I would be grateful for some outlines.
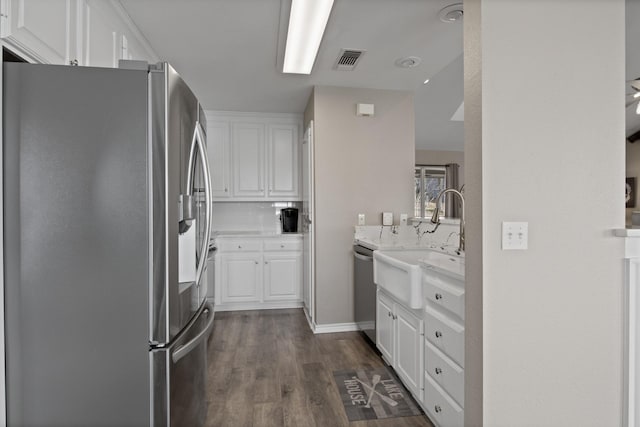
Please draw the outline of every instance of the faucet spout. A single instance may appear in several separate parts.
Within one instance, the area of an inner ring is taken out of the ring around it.
[[[444,194],[449,193],[455,194],[459,197],[461,205],[461,213],[459,235],[459,243],[458,252],[461,252],[465,250],[465,202],[464,197],[461,192],[453,188],[449,188],[444,190],[436,197],[435,201],[436,207],[433,213],[432,217],[430,221],[434,224],[440,224],[438,203]]]

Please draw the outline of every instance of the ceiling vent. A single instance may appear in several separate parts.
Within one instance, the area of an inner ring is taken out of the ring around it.
[[[341,53],[337,59],[335,64],[334,69],[341,71],[350,71],[354,70],[360,59],[364,53],[364,50],[346,49],[342,49]]]

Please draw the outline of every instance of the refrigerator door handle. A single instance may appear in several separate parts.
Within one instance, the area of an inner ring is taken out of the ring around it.
[[[210,317],[204,329],[198,333],[195,337],[185,344],[178,346],[172,354],[171,357],[174,364],[191,352],[195,348],[204,340],[209,336],[214,322],[214,312],[211,303],[207,302],[205,305],[203,312],[207,311]],[[185,328],[186,329],[200,317],[198,316],[193,319],[192,323]]]
[[[195,128],[190,151],[188,167],[187,188],[187,198],[193,197],[193,185],[195,170],[196,146],[202,162],[204,176],[205,194],[205,206],[206,223],[204,237],[202,240],[202,246],[200,252],[201,255],[197,266],[195,283],[199,285],[205,268],[207,257],[207,253],[211,231],[211,211],[212,205],[211,180],[207,152],[204,140],[204,133],[201,123],[197,120]]]

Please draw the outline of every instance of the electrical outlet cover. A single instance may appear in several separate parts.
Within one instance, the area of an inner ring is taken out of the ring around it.
[[[364,226],[365,224],[365,214],[358,214],[358,225],[360,226]]]
[[[386,226],[390,226],[393,225],[393,213],[391,212],[383,212],[382,217],[382,225]]]

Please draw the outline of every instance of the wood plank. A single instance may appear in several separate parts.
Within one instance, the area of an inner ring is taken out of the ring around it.
[[[434,427],[425,416],[410,417],[363,421],[349,423],[333,378],[333,370],[385,365],[381,358],[360,333],[354,332],[313,335],[301,309],[229,312],[217,312],[213,332],[208,343],[208,381],[207,398],[209,405],[206,426],[211,427],[241,427],[245,426],[294,427],[374,427]]]

